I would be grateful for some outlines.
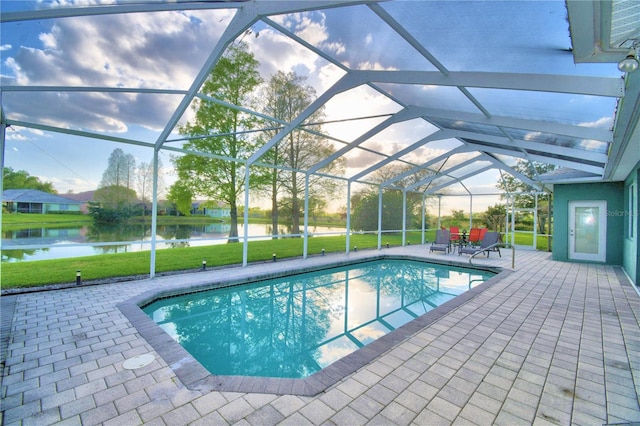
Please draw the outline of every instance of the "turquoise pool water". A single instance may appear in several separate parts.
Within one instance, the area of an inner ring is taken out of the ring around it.
[[[158,300],[143,308],[144,312],[180,344],[212,374],[290,378],[304,378],[444,303],[494,275],[490,272],[432,264],[417,261],[385,259],[246,284],[182,295]]]

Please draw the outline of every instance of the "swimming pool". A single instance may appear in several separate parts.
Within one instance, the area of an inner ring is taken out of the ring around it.
[[[429,263],[411,259],[381,258],[374,260],[222,288],[202,290],[176,296],[158,298],[143,305],[143,311],[167,334],[177,342],[207,370],[217,376],[254,376],[298,379],[310,376],[433,310],[493,276],[496,272]]]

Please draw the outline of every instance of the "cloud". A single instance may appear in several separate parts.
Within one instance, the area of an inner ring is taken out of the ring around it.
[[[602,117],[599,119],[594,121],[588,122],[579,123],[578,125],[583,127],[602,128],[612,128],[613,122],[613,117]]]
[[[346,51],[346,46],[339,38],[331,41],[326,21],[326,14],[323,12],[316,11],[314,12],[303,12],[284,15],[280,17],[275,17],[272,19],[291,31],[296,35],[315,47],[333,54],[339,55]]]
[[[345,73],[336,67],[330,64],[323,58],[294,40],[284,36],[278,31],[269,27],[259,31],[260,37],[246,39],[250,46],[256,58],[261,63],[261,74],[267,79],[277,71],[294,71],[301,75],[315,77],[319,69],[323,68],[326,74],[328,68],[333,68],[333,73]],[[304,12],[272,17],[273,21],[276,22],[319,49],[335,55],[343,53],[345,49],[344,44],[338,41],[329,41],[329,31],[326,25],[324,12]],[[320,94],[326,87],[318,86],[323,80],[310,80],[309,82]]]
[[[6,140],[25,141],[29,139],[21,133],[17,132],[6,132],[6,137],[5,135]],[[14,147],[14,151],[18,151],[18,149]]]
[[[5,63],[12,75],[3,79],[3,84],[69,86],[120,87],[172,89],[188,89],[223,30],[223,24],[218,22],[230,13],[226,11],[199,11],[192,13],[167,12],[95,16],[56,20],[48,32],[41,33],[39,37],[40,46],[21,46],[13,57],[8,57]],[[132,124],[152,129],[161,129],[179,102],[175,96],[137,95],[110,93],[63,93],[50,92],[41,95],[15,96],[7,102],[7,108],[13,115],[28,116],[30,120],[68,128],[80,128],[119,133],[127,131]],[[38,114],[33,117],[33,104],[50,105],[56,108],[37,108]]]
[[[365,44],[370,45],[373,40],[373,35],[370,33],[366,35],[365,40]]]
[[[65,193],[72,192],[76,193],[81,192],[94,190],[98,187],[98,183],[87,180],[86,179],[69,177],[65,178],[61,178],[57,176],[37,176],[42,182],[51,182],[60,195],[64,195]]]
[[[608,143],[601,141],[589,139],[582,139],[578,145],[581,148],[590,151],[602,152],[606,152],[607,146],[608,148]]]
[[[45,137],[46,135],[41,131],[37,129],[25,128],[21,128],[17,129],[13,127],[9,127],[5,134],[6,141],[7,140],[27,141],[31,140],[31,136],[38,137]],[[14,151],[18,151],[15,148]]]
[[[12,47],[12,45],[10,44],[2,44],[4,45],[0,45],[0,51],[6,51],[11,49]]]
[[[268,79],[278,71],[288,72],[295,71],[300,75],[307,75],[314,74],[317,68],[317,63],[320,59],[316,54],[290,39],[271,29],[260,30],[260,37],[245,39],[255,57],[260,63],[260,72],[264,79]]]

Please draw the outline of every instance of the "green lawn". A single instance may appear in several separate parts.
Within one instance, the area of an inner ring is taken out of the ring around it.
[[[75,258],[8,263],[2,263],[0,267],[0,276],[3,289],[76,282],[76,271],[81,270],[82,280],[95,280],[142,275],[148,275],[150,268],[150,252],[139,252],[99,255]],[[242,264],[242,244],[224,244],[199,247],[187,247],[157,250],[156,255],[156,273],[186,270],[196,270],[201,268],[202,260],[206,259],[208,267]],[[303,240],[299,238],[249,242],[248,251],[248,262],[271,261],[274,252],[278,259],[297,257],[301,257],[303,253]],[[91,223],[89,216],[67,215],[58,215],[12,214],[3,216],[3,229],[18,228],[27,224],[40,224],[47,223],[47,227],[60,226],[72,223]],[[345,251],[346,239],[345,235],[309,238],[308,255],[320,254],[324,247],[326,253]],[[351,248],[365,249],[377,247],[378,241],[377,234],[353,234],[351,238]],[[402,242],[401,234],[384,234],[382,240],[382,245],[400,246]],[[420,245],[421,239],[421,232],[407,232],[407,242]],[[516,244],[531,244],[532,234],[516,234]],[[184,218],[178,223],[200,223],[212,219],[200,217]],[[537,245],[539,250],[547,250],[547,237],[538,237]],[[427,241],[435,240],[435,230],[426,231]],[[159,221],[174,221],[176,217],[159,217]]]
[[[80,269],[83,280],[92,280],[149,274],[150,266],[150,251],[89,256],[76,258],[7,263],[1,264],[2,289],[75,282],[76,271]],[[156,273],[200,269],[204,258],[207,262],[207,267],[242,264],[242,243],[165,249],[156,251]],[[279,259],[303,256],[303,239],[298,238],[249,242],[248,251],[248,262],[271,261],[274,252]],[[346,247],[346,236],[341,236],[330,237],[309,238],[308,251],[309,255],[318,255],[324,247],[326,253],[337,252],[344,252]],[[365,249],[377,247],[377,235],[352,235],[350,242],[351,248]],[[383,245],[397,246],[401,244],[401,235],[388,235],[383,238]],[[418,233],[409,236],[409,242],[412,236],[417,245],[420,241],[420,237]]]
[[[3,212],[2,219],[2,231],[22,229],[34,226],[52,228],[58,228],[72,225],[76,226],[88,225],[92,223],[92,218],[87,215],[59,214],[38,214],[16,213],[7,214]]]

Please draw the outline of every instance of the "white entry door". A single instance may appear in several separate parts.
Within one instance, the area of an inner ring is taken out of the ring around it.
[[[606,226],[607,220],[606,213],[607,203],[603,200],[596,201],[569,201],[569,259],[577,260],[598,261],[606,262]]]

